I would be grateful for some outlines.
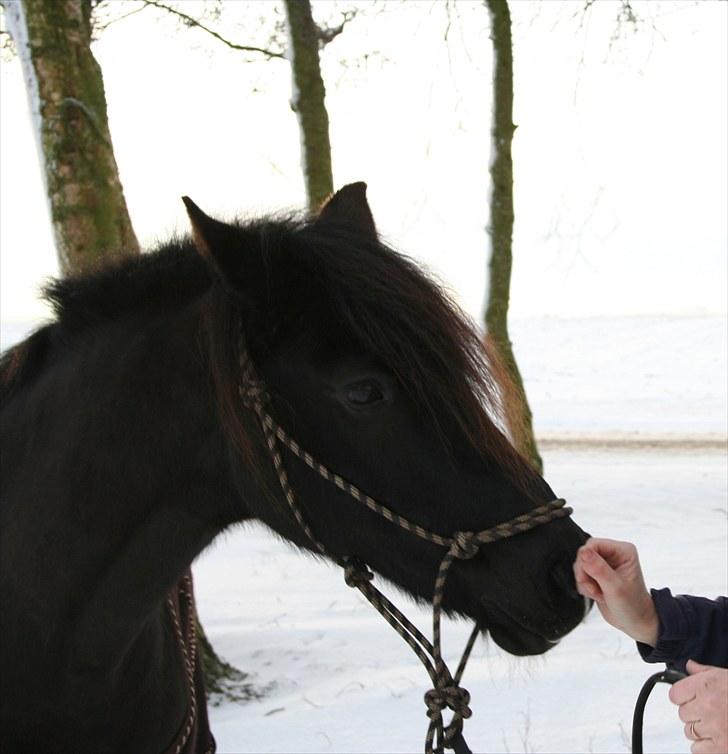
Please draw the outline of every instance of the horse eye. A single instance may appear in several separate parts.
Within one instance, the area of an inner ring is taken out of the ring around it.
[[[347,387],[345,392],[346,398],[350,403],[356,406],[360,406],[369,405],[381,401],[384,397],[383,392],[379,384],[373,380],[366,380],[351,385]]]

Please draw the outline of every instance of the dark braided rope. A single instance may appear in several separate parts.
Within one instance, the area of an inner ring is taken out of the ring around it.
[[[477,624],[471,633],[453,678],[442,656],[441,643],[441,619],[443,596],[448,573],[453,561],[470,559],[477,554],[481,545],[507,538],[571,514],[563,499],[557,499],[482,532],[457,532],[451,537],[444,537],[411,522],[377,501],[318,461],[281,427],[264,409],[269,397],[249,358],[241,335],[240,351],[241,381],[239,391],[244,405],[254,411],[260,424],[280,485],[289,508],[296,521],[317,551],[333,559],[344,571],[346,584],[358,590],[410,646],[422,663],[434,684],[424,697],[429,722],[425,743],[425,754],[442,754],[445,748],[453,748],[456,738],[465,743],[461,737],[464,720],[472,715],[469,692],[459,685],[479,631]],[[278,440],[308,466],[325,479],[371,510],[397,526],[431,543],[448,548],[440,563],[433,590],[433,642],[429,641],[372,583],[373,573],[355,558],[331,555],[315,536],[300,510],[278,447]],[[450,723],[445,727],[442,713],[448,707],[453,713]]]

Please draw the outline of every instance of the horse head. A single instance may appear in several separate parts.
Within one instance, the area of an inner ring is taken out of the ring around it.
[[[216,305],[208,323],[212,366],[221,410],[237,462],[240,499],[246,511],[298,546],[316,550],[280,497],[269,456],[239,396],[241,347],[252,361],[269,391],[269,413],[316,459],[400,517],[444,539],[458,532],[484,530],[528,512],[556,497],[550,487],[514,449],[499,416],[504,395],[503,372],[486,350],[480,332],[437,285],[410,260],[387,246],[378,236],[362,182],[344,187],[325,204],[318,215],[303,222],[223,223],[206,215],[186,197],[196,247],[211,269]],[[472,619],[508,652],[518,655],[543,654],[583,619],[585,604],[574,588],[571,564],[586,535],[574,522],[565,518],[479,549],[475,556],[454,564],[442,599],[445,611]],[[443,546],[414,535],[364,506],[313,470],[299,457],[284,448],[281,455],[304,518],[327,556],[358,559],[418,600],[431,600]],[[250,487],[250,470],[261,484]]]

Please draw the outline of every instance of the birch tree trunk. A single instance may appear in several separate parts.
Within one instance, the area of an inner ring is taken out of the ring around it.
[[[513,63],[510,13],[507,0],[485,0],[491,19],[491,36],[493,47],[494,84],[492,133],[490,221],[491,254],[489,264],[489,288],[485,309],[485,320],[487,335],[496,350],[512,381],[515,395],[513,399],[519,406],[518,416],[512,431],[514,442],[522,454],[541,472],[543,467],[534,436],[531,412],[508,332],[508,308],[509,304],[512,260],[512,238],[514,221],[512,143],[515,126],[513,122]]]
[[[8,28],[14,40],[22,64],[50,209],[50,213],[61,270],[65,273],[91,270],[110,256],[139,252],[139,246],[130,221],[114,155],[108,126],[105,94],[101,70],[91,51],[91,0],[5,0],[4,5]]]
[[[291,106],[298,116],[301,139],[301,159],[309,210],[315,212],[326,198],[333,192],[333,184],[328,116],[325,104],[325,89],[320,69],[319,48],[319,31],[313,19],[310,0],[284,0],[289,34],[288,54],[292,71],[293,87]]]

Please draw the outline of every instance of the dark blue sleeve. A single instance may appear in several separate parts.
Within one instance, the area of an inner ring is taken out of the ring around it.
[[[687,660],[692,659],[706,665],[728,667],[728,597],[722,597],[712,600],[702,597],[683,595],[673,596],[669,589],[651,590],[660,623],[657,644],[654,648],[642,643],[636,643],[643,659],[648,662],[664,662],[684,672]]]

